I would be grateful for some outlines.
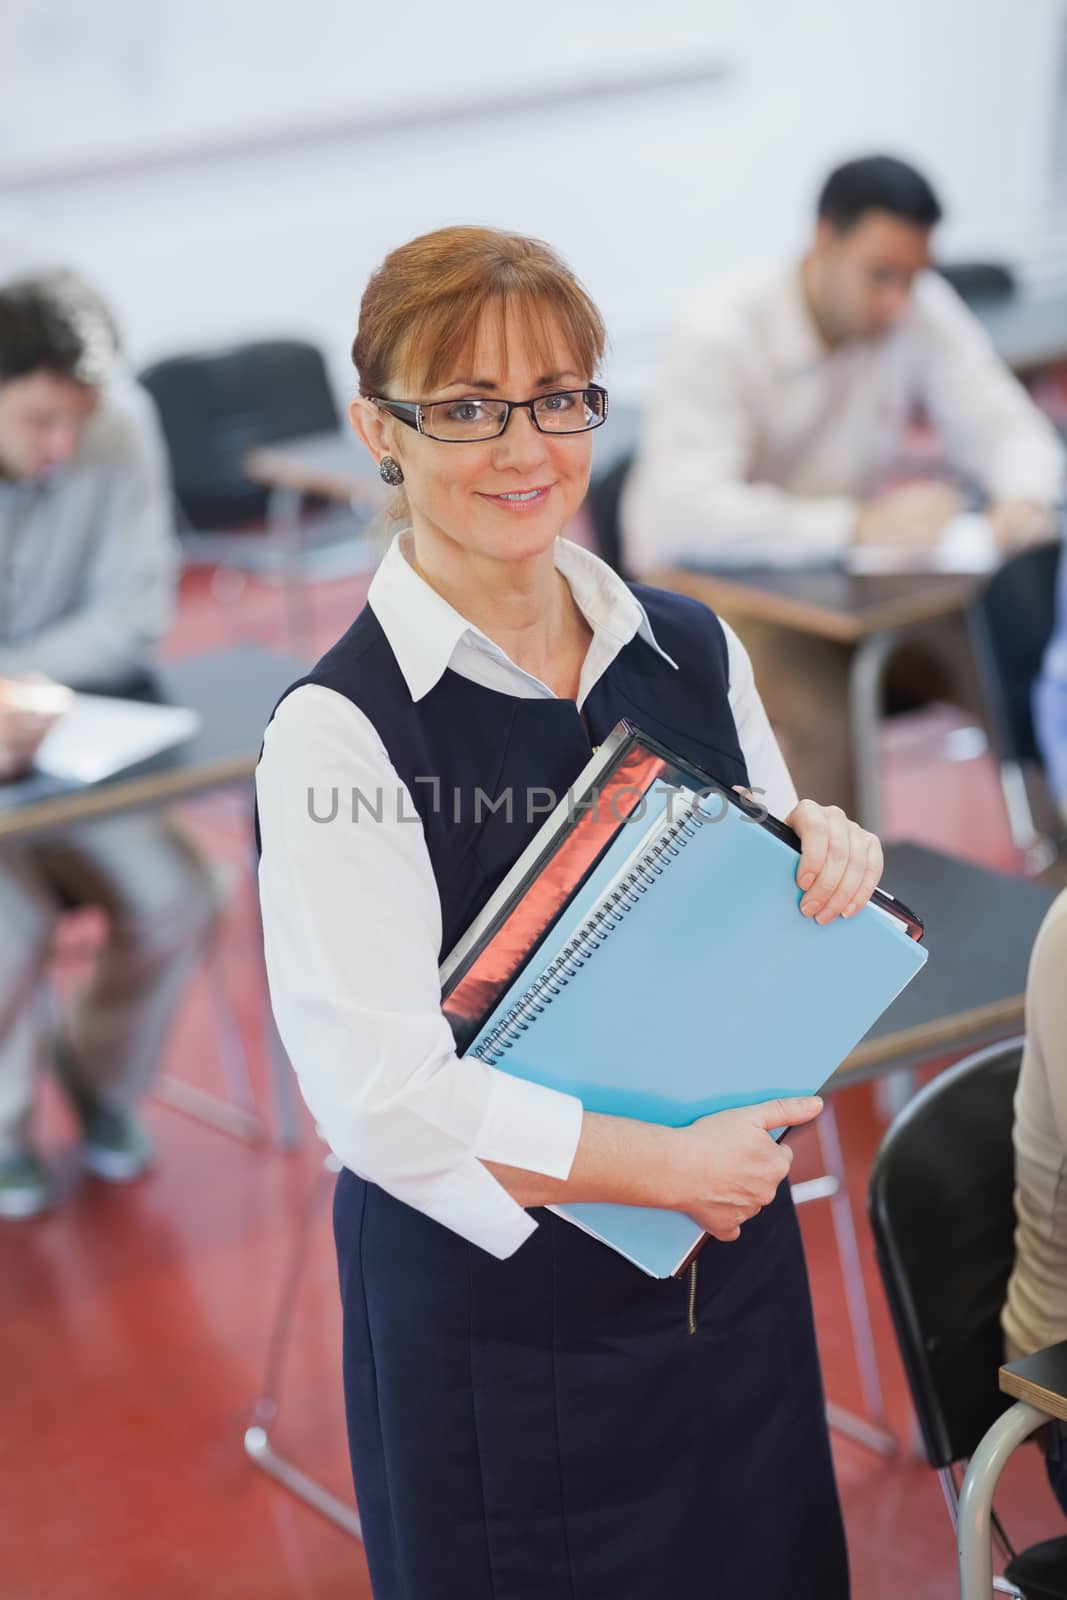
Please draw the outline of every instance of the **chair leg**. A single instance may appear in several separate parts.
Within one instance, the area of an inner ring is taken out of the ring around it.
[[[1035,845],[1039,837],[1023,772],[1019,763],[1013,760],[1003,760],[1000,764],[999,772],[1001,788],[1009,821],[1013,842],[1019,851],[1024,853]]]
[[[828,1403],[827,1415],[832,1427],[882,1455],[896,1455],[899,1445],[889,1428],[877,1360],[876,1349],[851,1205],[847,1189],[845,1169],[836,1117],[832,1101],[828,1101],[822,1115],[816,1122],[816,1132],[826,1172],[837,1181],[836,1191],[829,1198],[839,1260],[843,1279],[854,1353],[858,1367],[866,1416],[857,1417],[842,1408]]]
[[[355,1539],[362,1542],[362,1531],[360,1519],[356,1511],[326,1490],[318,1483],[272,1449],[266,1429],[253,1425],[246,1430],[244,1442],[246,1453],[255,1465],[293,1494]]]
[[[954,1532],[958,1532],[959,1512],[959,1491],[953,1465],[939,1471],[938,1476],[943,1491]],[[993,1507],[991,1513],[992,1538],[999,1550],[1002,1559],[1007,1562],[1015,1558],[1016,1552],[996,1511]]]
[[[954,1532],[958,1530],[959,1510],[959,1492],[952,1466],[938,1470],[938,1477],[944,1495],[949,1516]]]
[[[160,1075],[153,1087],[153,1095],[163,1103],[230,1136],[250,1144],[262,1143],[267,1133],[257,1107],[246,1054],[221,963],[220,935],[217,931],[209,941],[203,960],[203,967],[209,988],[213,1008],[215,1037],[221,1070],[228,1097],[228,1102],[169,1074]]]
[[[881,792],[879,750],[879,734],[883,715],[885,674],[890,660],[900,641],[900,635],[893,629],[867,636],[856,648],[849,670],[849,715],[856,801],[856,818],[862,826],[876,833],[880,832],[881,812]]]
[[[244,1449],[254,1464],[355,1539],[362,1539],[361,1524],[357,1512],[272,1448],[268,1430],[279,1414],[284,1371],[298,1295],[306,1263],[310,1236],[341,1163],[330,1153],[315,1181],[286,1266],[268,1346],[266,1369],[262,1391],[254,1406],[252,1420],[244,1435]]]
[[[271,1082],[274,1105],[277,1143],[284,1149],[294,1148],[299,1143],[300,1127],[296,1096],[296,1076],[278,1032],[271,1003],[265,964],[263,933],[258,890],[258,859],[253,843],[249,852],[249,878],[251,890],[250,902],[255,920],[256,937],[254,941],[259,968],[262,1001],[261,1016],[265,1054]]]
[[[170,1074],[160,1074],[151,1085],[150,1094],[159,1102],[225,1134],[250,1144],[260,1143],[267,1132],[257,1108],[245,1051],[220,959],[221,932],[217,929],[210,937],[202,961],[212,1001],[216,1044],[228,1101]],[[42,1030],[56,1033],[61,1027],[62,1015],[52,986],[47,980],[41,985]],[[84,952],[84,959],[90,959],[92,952]]]
[[[287,644],[298,656],[309,660],[312,656],[312,622],[310,600],[301,566],[303,495],[299,491],[283,486],[274,486],[269,493],[267,515],[270,536],[279,554],[286,610]]]
[[[1048,1420],[1046,1414],[1024,1402],[1017,1402],[994,1423],[982,1439],[970,1461],[960,1495],[957,1533],[961,1600],[986,1600],[994,1586],[992,1570],[992,1504],[994,1492],[1009,1458],[1018,1446]],[[995,1588],[998,1593],[1020,1594],[1017,1588],[998,1578]]]

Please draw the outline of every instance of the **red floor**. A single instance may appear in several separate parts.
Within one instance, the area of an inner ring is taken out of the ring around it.
[[[159,1145],[158,1169],[128,1192],[73,1180],[65,1205],[53,1217],[6,1228],[0,1236],[4,1316],[0,1336],[0,1462],[0,1600],[289,1600],[367,1597],[370,1592],[361,1548],[256,1470],[243,1455],[242,1438],[260,1382],[274,1303],[286,1254],[319,1172],[321,1153],[307,1118],[299,1151],[246,1147],[155,1102],[146,1113]],[[954,1545],[936,1479],[909,1451],[911,1428],[904,1386],[863,1220],[864,1177],[880,1134],[870,1089],[860,1087],[837,1098],[890,1415],[905,1449],[892,1461],[834,1437],[858,1600],[931,1600],[954,1595]],[[942,750],[954,717],[937,710],[895,722],[886,741],[887,836],[916,838],[1010,871],[1018,867],[989,758],[946,763]],[[328,1218],[324,1208],[314,1232],[275,1440],[339,1494],[350,1497],[339,1387],[339,1321]],[[268,585],[211,584],[200,574],[187,582],[171,651],[177,653],[245,636],[283,643],[281,597]],[[828,1209],[815,1203],[802,1211],[828,1392],[839,1405],[860,1406]],[[247,881],[233,903],[225,935],[224,962],[263,1099],[261,991]],[[1061,1530],[1058,1515],[1032,1450],[1012,1462],[1001,1503],[1007,1525],[1020,1545]],[[216,1071],[208,997],[195,985],[175,1031],[167,1067],[177,1075],[212,1088]],[[233,799],[221,797],[188,808],[195,826],[213,851],[244,865],[243,812]],[[361,603],[364,583],[322,585],[313,598],[318,642],[333,639]],[[62,1106],[46,1091],[39,1121],[41,1141],[62,1160],[72,1134]],[[798,1143],[797,1177],[819,1170],[811,1134]]]

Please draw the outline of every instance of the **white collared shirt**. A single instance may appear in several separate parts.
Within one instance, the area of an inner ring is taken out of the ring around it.
[[[949,461],[994,499],[1023,499],[1053,506],[1064,493],[1064,453],[1054,430],[997,356],[983,326],[938,273],[918,275],[904,316],[888,336],[825,349],[806,305],[798,262],[787,267],[739,272],[708,286],[688,304],[671,334],[648,402],[637,463],[626,484],[621,511],[628,564],[640,573],[675,559],[711,557],[717,562],[794,562],[836,556],[850,543],[859,503],[879,490],[899,457],[914,411],[921,405],[938,430]]]
[[[275,1018],[305,1099],[331,1149],[347,1167],[501,1258],[511,1254],[537,1225],[482,1165],[488,1160],[564,1179],[569,1173],[581,1131],[582,1105],[569,1095],[522,1081],[470,1057],[459,1059],[441,1009],[438,970],[442,925],[440,903],[423,830],[394,821],[350,823],[343,810],[330,827],[311,816],[307,794],[401,794],[408,818],[416,812],[372,722],[345,696],[319,685],[302,685],[284,700],[267,731],[256,779],[263,847],[259,877],[267,972]],[[373,580],[368,597],[415,701],[424,697],[448,668],[473,682],[519,698],[552,698],[554,693],[454,610],[409,565],[410,532],[396,537]],[[555,559],[594,635],[581,674],[578,707],[625,646],[637,635],[665,658],[642,606],[615,573],[591,553],[560,538]],[[731,707],[751,782],[773,814],[787,815],[797,798],[757,692],[746,650],[727,627]]]

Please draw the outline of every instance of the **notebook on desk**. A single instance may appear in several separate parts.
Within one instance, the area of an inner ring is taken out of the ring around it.
[[[187,708],[88,694],[72,694],[68,708],[47,734],[33,757],[36,771],[71,782],[92,783],[114,775],[191,738],[201,725],[198,712]]]
[[[586,1109],[678,1126],[722,1109],[816,1091],[924,963],[920,922],[884,893],[851,920],[820,927],[798,913],[796,835],[629,725],[622,723],[590,763],[442,967],[443,1005],[461,1049],[504,1071],[578,1096]],[[704,1238],[698,1225],[682,1213],[614,1205],[577,1204],[556,1208],[572,1222],[609,1244],[654,1277],[681,1272]]]

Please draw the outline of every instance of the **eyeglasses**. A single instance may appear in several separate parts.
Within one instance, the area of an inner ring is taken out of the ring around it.
[[[443,442],[471,442],[491,439],[503,434],[514,409],[527,409],[537,430],[547,434],[573,434],[589,431],[602,425],[608,414],[608,393],[601,385],[591,385],[583,389],[555,392],[521,402],[485,397],[464,397],[452,400],[427,403],[393,400],[369,396],[375,405],[425,436]]]

